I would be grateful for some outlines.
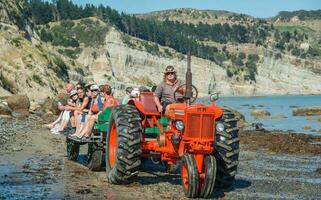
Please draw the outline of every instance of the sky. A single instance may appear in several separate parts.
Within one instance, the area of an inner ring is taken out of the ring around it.
[[[154,11],[178,8],[189,8],[202,9],[219,10],[223,10],[250,15],[256,17],[264,18],[271,17],[277,15],[279,11],[291,11],[303,9],[304,10],[316,10],[321,9],[321,0],[73,0],[74,3],[83,5],[88,3],[96,5],[102,4],[106,6],[107,5],[114,9],[118,10],[120,12],[124,12],[128,14],[140,13],[144,13]]]

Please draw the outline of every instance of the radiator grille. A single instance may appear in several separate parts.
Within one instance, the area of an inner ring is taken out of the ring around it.
[[[201,114],[188,114],[187,119],[187,125],[186,136],[192,138],[210,139],[214,139],[214,117],[213,115]]]

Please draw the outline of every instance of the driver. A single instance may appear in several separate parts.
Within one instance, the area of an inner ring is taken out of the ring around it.
[[[181,85],[183,84],[183,82],[177,79],[176,72],[173,66],[170,65],[165,68],[163,81],[158,85],[156,89],[154,94],[154,98],[157,108],[159,112],[164,112],[169,104],[176,103],[176,101],[174,97],[174,93],[177,88]]]

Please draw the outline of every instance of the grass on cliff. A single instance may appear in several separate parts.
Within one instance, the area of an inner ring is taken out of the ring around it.
[[[314,32],[314,30],[306,26],[297,26],[283,25],[279,25],[274,27],[281,32],[289,32],[294,33],[295,31],[300,32],[307,33]]]
[[[39,75],[35,74],[32,75],[32,80],[41,86],[45,86],[46,84],[45,83]]]

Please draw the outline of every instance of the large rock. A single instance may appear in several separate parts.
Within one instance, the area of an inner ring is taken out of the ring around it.
[[[41,109],[41,110],[43,113],[47,113],[49,112],[55,115],[57,115],[59,112],[57,104],[58,103],[55,99],[49,98],[45,99],[44,104],[42,104]]]
[[[252,116],[256,118],[265,118],[271,115],[269,111],[265,110],[261,110],[257,109],[258,110],[253,110],[251,113]]]
[[[62,105],[66,105],[69,97],[69,95],[65,93],[60,93],[54,98],[49,98],[45,99],[45,100],[42,106],[41,107],[42,112],[45,113],[50,112],[56,115],[60,114],[60,112],[62,111],[58,110],[58,103],[59,101]]]
[[[314,116],[321,115],[321,106],[315,106],[313,107],[302,107],[293,109],[293,116]]]
[[[304,125],[302,128],[305,130],[309,130],[313,128],[309,125]]]
[[[40,109],[41,106],[40,106],[38,102],[34,101],[32,101],[31,100],[30,105],[29,111],[34,112],[39,109]]]
[[[287,116],[283,114],[277,114],[279,115],[274,115],[270,118],[275,119],[280,119],[287,118]]]
[[[29,99],[27,95],[12,95],[14,96],[9,96],[6,100],[6,101],[11,109],[15,111],[18,110],[29,110],[30,104],[30,103]]]
[[[12,111],[8,105],[4,102],[0,101],[0,115],[11,115],[12,113]]]

